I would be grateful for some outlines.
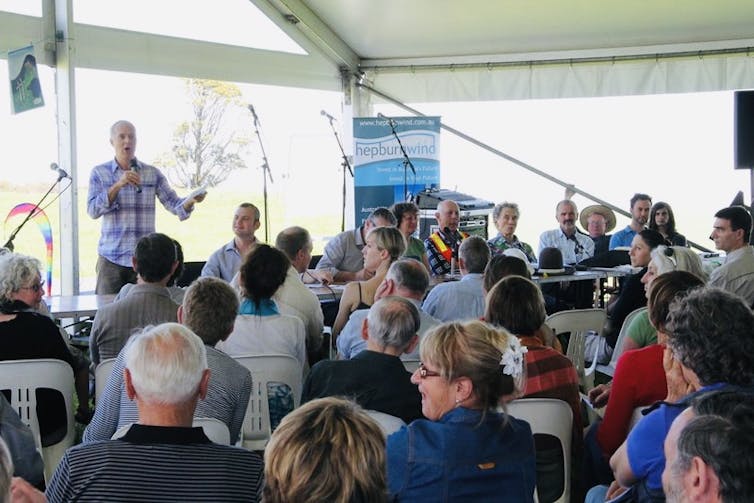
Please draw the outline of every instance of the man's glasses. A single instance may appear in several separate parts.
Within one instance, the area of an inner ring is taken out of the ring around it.
[[[420,363],[418,370],[419,370],[419,375],[421,379],[424,379],[430,377],[434,377],[441,376],[441,374],[437,372],[427,369],[423,363]]]
[[[42,281],[32,284],[34,285],[24,287],[20,287],[20,289],[27,289],[31,290],[35,293],[42,291],[45,283],[43,279]]]

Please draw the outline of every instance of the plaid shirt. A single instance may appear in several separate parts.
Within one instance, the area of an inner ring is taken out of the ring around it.
[[[122,172],[114,159],[94,168],[90,176],[87,203],[87,211],[90,217],[96,219],[102,216],[101,234],[98,246],[98,254],[113,263],[126,267],[131,267],[133,254],[137,241],[142,237],[155,231],[155,195],[167,210],[184,220],[188,218],[191,212],[183,208],[185,199],[179,198],[168,182],[165,176],[155,167],[139,162],[142,192],[138,193],[133,185],[127,185],[120,190],[111,205],[108,200],[108,189],[122,177]]]
[[[437,235],[447,248],[457,254],[458,248],[462,240],[469,236],[467,233],[456,231],[455,235],[446,236],[442,231],[438,230],[427,238],[424,242],[425,249],[426,249],[431,269],[431,275],[441,275],[451,273],[451,264],[450,260],[444,257],[442,251],[438,249],[432,239],[433,236]]]

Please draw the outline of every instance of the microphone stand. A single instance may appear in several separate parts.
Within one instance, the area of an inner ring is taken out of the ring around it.
[[[61,175],[52,185],[42,197],[38,203],[32,208],[21,223],[11,234],[8,240],[3,246],[12,252],[14,249],[13,241],[18,233],[30,219],[38,213],[43,202],[63,177]]]
[[[406,201],[413,201],[413,195],[409,193],[407,183],[407,169],[410,168],[413,174],[415,183],[416,177],[416,171],[395,129],[395,121],[388,117],[388,122],[391,128],[392,133],[396,140],[403,156],[403,162],[402,160],[404,175],[404,196]]]
[[[347,181],[346,172],[347,171],[353,179],[354,175],[352,168],[345,152],[341,141],[337,131],[333,124],[333,120],[331,117],[327,116],[335,138],[341,152],[342,158],[341,166],[343,172],[342,195],[342,209],[341,232],[345,230],[346,195]]]
[[[253,117],[255,132],[258,139],[262,155],[263,162],[261,166],[263,173],[263,199],[264,215],[265,237],[265,242],[269,242],[269,228],[268,193],[267,180],[268,176],[270,183],[274,183],[259,130],[259,122],[258,117],[253,108],[250,108]]]

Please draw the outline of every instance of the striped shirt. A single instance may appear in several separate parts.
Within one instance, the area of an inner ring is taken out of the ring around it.
[[[100,239],[98,246],[98,254],[111,262],[128,268],[132,267],[132,257],[137,241],[142,237],[155,231],[155,196],[159,199],[162,205],[170,212],[178,216],[181,221],[190,217],[190,211],[186,211],[183,207],[185,199],[179,198],[164,176],[156,167],[138,162],[142,193],[138,193],[136,187],[129,184],[120,190],[111,205],[108,198],[108,191],[122,176],[123,172],[114,159],[93,168],[90,175],[87,202],[87,211],[90,217],[96,219],[103,216]]]
[[[210,346],[205,346],[210,376],[208,391],[205,399],[198,401],[194,416],[216,418],[228,426],[231,441],[234,442],[238,439],[251,392],[252,379],[249,371],[229,356]],[[123,378],[123,370],[125,366],[125,351],[121,351],[114,364],[102,397],[98,397],[94,417],[84,433],[83,438],[84,443],[107,440],[121,427],[138,421],[138,411],[135,402],[127,399]]]
[[[46,491],[46,497],[51,502],[88,501],[178,501],[182,502],[213,501],[258,501],[263,479],[263,464],[258,454],[239,448],[211,443],[200,428],[164,427],[139,425],[135,424],[122,439],[75,445],[65,453]]]

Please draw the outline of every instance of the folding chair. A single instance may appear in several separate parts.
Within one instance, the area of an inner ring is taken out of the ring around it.
[[[591,308],[557,312],[547,317],[545,323],[554,330],[555,334],[570,332],[570,337],[567,349],[567,356],[575,366],[582,387],[587,390],[593,387],[593,373],[597,364],[596,354],[592,359],[592,363],[589,369],[585,368],[585,354],[586,334],[591,331],[598,333],[602,331],[606,321],[607,315],[604,309]]]
[[[596,371],[606,375],[613,377],[618,360],[622,354],[625,340],[630,325],[634,318],[647,310],[647,307],[642,307],[633,311],[626,316],[622,325],[609,363],[606,365],[597,364]]]
[[[101,361],[95,369],[95,400],[99,401],[99,400],[103,393],[112,370],[116,358],[110,358]]]

